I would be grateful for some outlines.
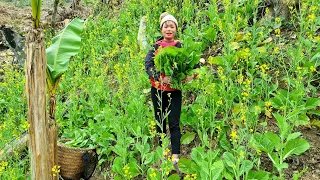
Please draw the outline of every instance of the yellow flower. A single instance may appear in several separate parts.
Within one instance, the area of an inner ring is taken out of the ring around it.
[[[293,6],[289,6],[290,11],[294,10],[293,9]]]
[[[22,126],[22,127],[24,130],[28,130],[30,126],[30,125],[27,121],[23,121]]]
[[[60,172],[60,166],[54,165],[54,167],[52,167],[52,170],[53,174],[52,174],[54,177],[58,175]]]
[[[163,140],[165,138],[166,134],[165,133],[161,133],[161,139]]]
[[[268,107],[272,106],[271,105],[271,103],[272,102],[269,101],[265,102],[265,106]]]
[[[4,167],[8,166],[8,162],[4,161],[2,163],[1,161],[1,166]]]
[[[154,172],[149,175],[152,177],[156,177],[156,173]]]
[[[239,155],[241,158],[244,158],[244,152],[240,152]]]
[[[166,148],[164,152],[164,154],[165,156],[169,154],[170,151],[169,148]]]
[[[275,33],[278,38],[280,35],[281,31],[278,27],[276,30],[275,28]]]
[[[311,72],[315,72],[316,70],[317,69],[313,66],[310,66],[310,70]]]
[[[124,176],[126,177],[130,177],[130,175],[131,175],[129,171],[130,169],[131,168],[127,165],[126,164],[123,168],[124,172]]]
[[[234,130],[232,130],[231,135],[230,133],[231,138],[237,139],[238,137],[237,132]]]
[[[260,155],[261,154],[261,150],[258,149],[258,150],[255,151]]]
[[[316,17],[313,13],[307,16],[308,20],[308,22],[314,22],[316,19]]]
[[[241,93],[241,95],[247,97],[249,94],[248,93],[244,91],[244,92]]]
[[[237,15],[237,20],[240,21],[242,20],[241,14],[239,12]]]
[[[311,6],[310,11],[313,12],[317,10],[318,9],[317,6]]]
[[[280,23],[281,20],[278,16],[276,19],[275,17],[275,22],[278,23]]]
[[[270,12],[269,8],[266,8],[265,11],[266,15],[267,14]]]

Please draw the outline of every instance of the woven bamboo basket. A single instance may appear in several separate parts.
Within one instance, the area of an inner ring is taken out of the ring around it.
[[[79,148],[67,146],[62,143],[70,140],[68,139],[62,139],[58,144],[58,164],[60,167],[60,174],[64,179],[68,179],[77,180],[81,178],[88,179],[91,177],[95,169],[97,162],[97,156],[96,152],[94,148]]]

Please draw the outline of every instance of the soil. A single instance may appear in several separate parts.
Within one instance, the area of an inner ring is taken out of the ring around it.
[[[304,138],[307,139],[310,144],[310,149],[303,154],[297,157],[297,156],[288,159],[289,167],[290,167],[286,173],[291,174],[296,173],[294,172],[301,171],[304,167],[308,168],[307,172],[302,175],[301,180],[316,180],[320,179],[320,142],[318,138],[320,138],[320,129],[316,127],[311,127],[313,128],[299,128]]]
[[[23,34],[27,32],[28,28],[30,28],[32,23],[31,18],[32,20],[31,11],[32,13],[31,7],[27,6],[22,8],[16,7],[9,3],[6,3],[0,2],[0,26],[3,25],[13,27],[13,29],[17,32],[21,34]],[[67,19],[71,19],[75,17],[80,17],[78,18],[86,19],[91,13],[90,7],[79,6],[79,9],[74,11],[70,8],[70,4],[66,4],[65,6],[59,6],[56,18],[57,26],[64,24],[63,20]],[[52,9],[54,9],[48,6],[47,7],[43,7],[41,10],[41,25],[44,29],[45,28],[51,23],[51,19]]]
[[[21,36],[22,41],[27,35],[28,30],[30,29],[32,24],[31,7],[27,6],[23,7],[17,7],[12,4],[13,3],[3,2],[0,1],[0,29],[4,28],[8,28],[17,34]],[[85,20],[91,13],[90,7],[79,6],[77,10],[73,11],[70,7],[70,4],[65,4],[65,6],[59,6],[58,11],[56,17],[56,29],[62,29],[69,20],[75,18],[73,17],[78,17]],[[14,53],[11,47],[10,49],[2,36],[1,30],[0,32],[0,70],[3,63],[11,63],[14,59]],[[47,4],[45,7],[45,4],[41,10],[41,14],[40,27],[44,29],[49,29],[51,25],[51,19],[52,9],[54,9]]]
[[[31,23],[31,7],[29,7],[19,8],[8,4],[0,3],[0,25],[10,26],[18,32],[26,32],[27,28],[30,27]]]

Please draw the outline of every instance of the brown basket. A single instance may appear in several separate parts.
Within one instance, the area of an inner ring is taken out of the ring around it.
[[[96,152],[94,148],[79,148],[67,146],[62,143],[66,142],[70,140],[71,139],[62,139],[58,144],[58,164],[60,167],[60,175],[65,179],[70,179],[77,180],[81,178],[88,179],[90,178],[94,171],[97,163],[97,156]]]

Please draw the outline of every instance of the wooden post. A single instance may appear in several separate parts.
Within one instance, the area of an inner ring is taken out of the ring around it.
[[[30,125],[29,130],[29,148],[31,164],[31,179],[36,180],[46,180],[53,179],[52,175],[52,171],[50,167],[50,157],[48,131],[48,127],[49,127],[47,119],[46,102],[46,67],[47,69],[46,61],[44,39],[43,33],[41,29],[34,29],[32,28],[29,32],[26,41],[26,50],[27,54],[26,67],[26,87],[28,99],[28,121]]]

